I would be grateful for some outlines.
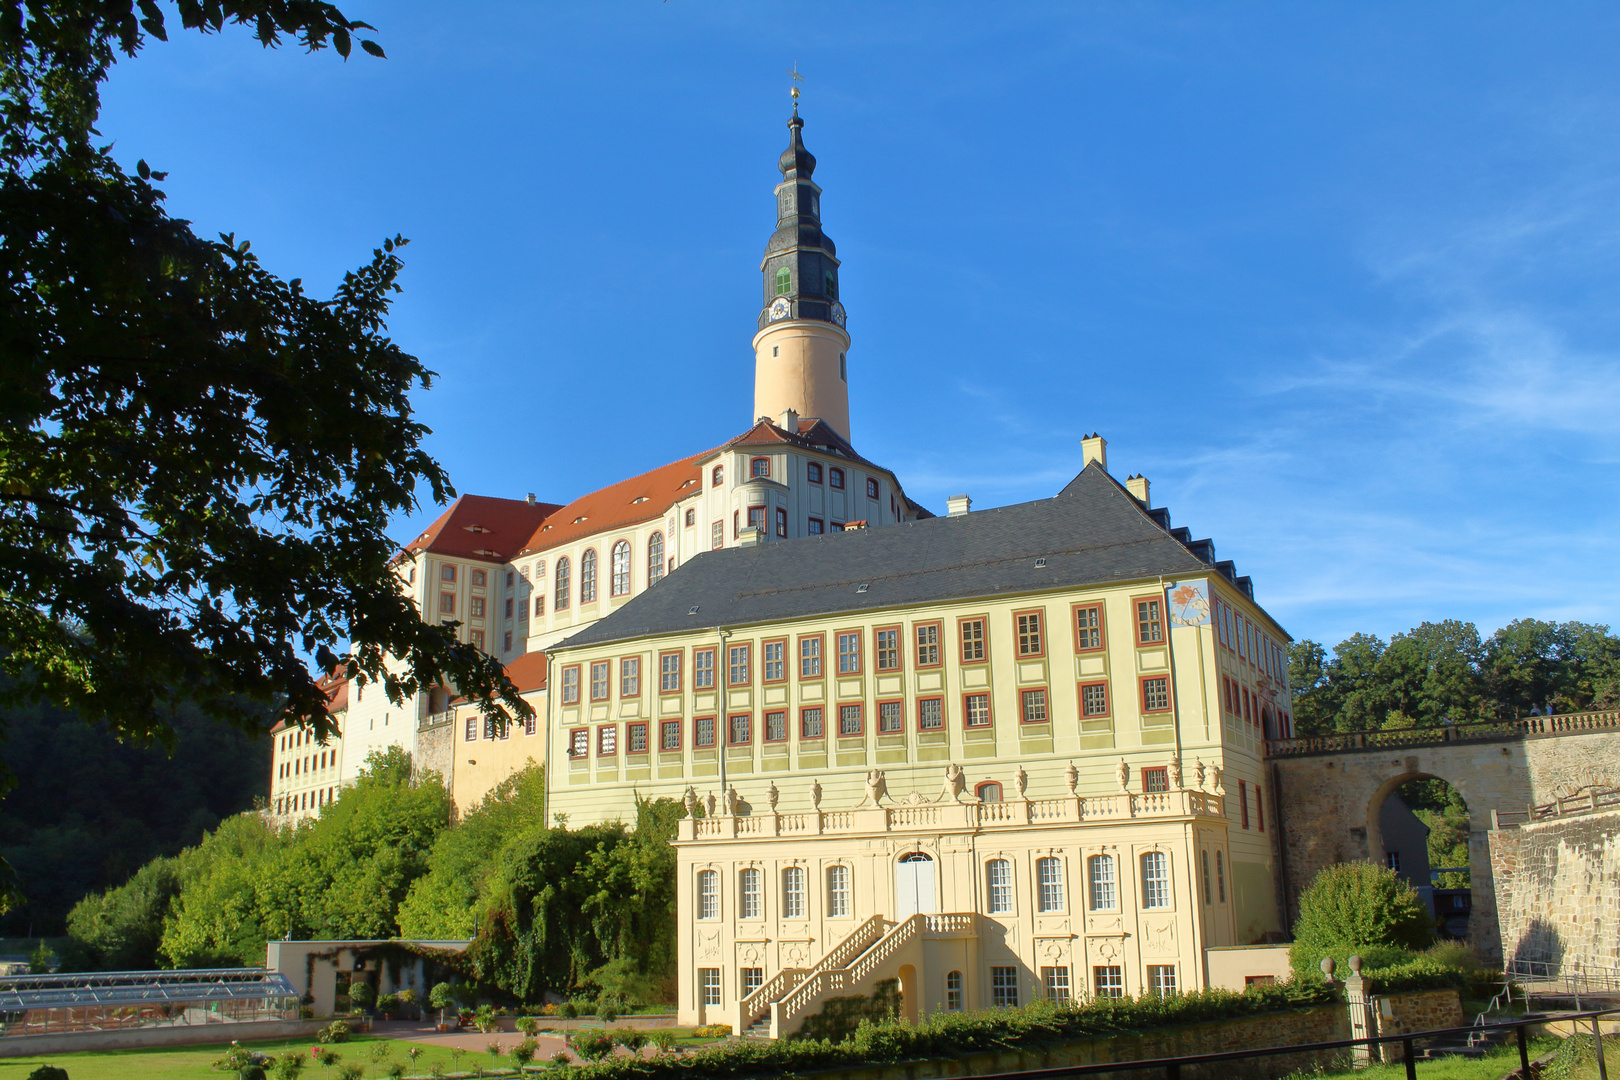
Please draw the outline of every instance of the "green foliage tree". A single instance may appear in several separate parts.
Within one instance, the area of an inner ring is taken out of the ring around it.
[[[1295,941],[1290,951],[1290,964],[1301,979],[1320,979],[1319,962],[1329,955],[1342,965],[1350,953],[1380,947],[1397,951],[1423,949],[1433,942],[1432,917],[1414,889],[1387,868],[1363,862],[1337,864],[1323,869],[1300,898],[1300,914],[1294,928]]]
[[[439,1023],[445,1022],[444,1012],[456,1002],[451,985],[446,982],[440,982],[432,987],[429,996],[429,1005],[438,1012]]]
[[[451,683],[502,718],[530,713],[496,659],[421,614],[398,587],[390,563],[398,548],[385,532],[391,515],[415,509],[419,486],[441,503],[454,494],[442,469],[420,447],[427,429],[414,418],[408,395],[433,375],[386,336],[385,318],[401,272],[400,237],[386,241],[324,301],[269,273],[234,235],[206,241],[165,211],[161,174],[142,161],[127,174],[96,131],[100,89],[119,57],[133,57],[151,38],[166,40],[170,25],[156,0],[104,0],[91,4],[14,0],[0,20],[0,298],[7,313],[0,357],[0,650],[8,703],[55,702],[134,740],[172,741],[162,705],[190,699],[208,716],[257,731],[262,703],[279,701],[291,722],[330,732],[327,700],[303,658],[382,684],[397,701],[421,688]],[[360,24],[322,0],[177,0],[181,27],[207,33],[241,22],[268,48],[288,37],[312,51],[330,46],[346,58]]]
[[[484,893],[502,847],[531,830],[545,828],[544,768],[532,763],[502,781],[482,801],[461,817],[456,827],[440,833],[428,858],[428,872],[414,883],[399,912],[400,931],[405,937],[421,939],[469,939],[474,935],[479,899]]]
[[[180,861],[175,858],[158,858],[139,869],[127,882],[105,892],[88,894],[68,913],[67,926],[70,945],[65,951],[65,966],[75,971],[92,970],[129,971],[156,967],[163,924],[181,887]]]

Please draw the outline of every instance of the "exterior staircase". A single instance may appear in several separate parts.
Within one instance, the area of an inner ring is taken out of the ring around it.
[[[913,915],[894,924],[882,916],[868,918],[809,969],[784,969],[738,1003],[736,1031],[744,1037],[777,1039],[796,1030],[826,998],[859,994],[897,969],[903,954],[923,936],[971,936],[976,930],[976,917],[970,913]]]

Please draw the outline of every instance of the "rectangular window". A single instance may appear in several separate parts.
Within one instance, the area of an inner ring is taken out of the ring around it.
[[[786,538],[788,535],[788,515],[786,509],[779,507],[776,511],[776,535],[780,538]]]
[[[723,548],[724,538],[723,522],[719,521],[712,522],[711,533],[711,549],[716,550]]]
[[[850,913],[850,868],[842,864],[834,864],[827,869],[827,913],[829,917],[847,917]]]
[[[1022,722],[1027,723],[1044,723],[1049,720],[1048,711],[1048,698],[1046,689],[1042,688],[1021,691]]]
[[[801,738],[808,739],[818,739],[824,736],[823,710],[819,707],[808,707],[801,710]]]
[[[446,592],[441,594],[439,609],[440,613],[444,615],[454,615],[456,608],[456,599],[455,594]]]
[[[485,615],[485,598],[477,597],[470,598],[470,616],[474,618],[483,618]]]
[[[964,697],[964,721],[966,728],[985,727],[991,726],[990,699],[988,694],[971,694]]]
[[[764,536],[766,528],[766,506],[749,506],[747,513],[747,528],[756,529]]]
[[[1114,856],[1105,854],[1091,857],[1089,861],[1090,873],[1090,906],[1092,910],[1113,910],[1117,905],[1117,900]]]
[[[1100,604],[1074,606],[1075,626],[1075,648],[1077,652],[1099,651],[1104,646],[1102,611]]]
[[[1146,713],[1169,711],[1170,701],[1168,677],[1160,676],[1158,677],[1144,678],[1141,683],[1142,709]]]
[[[946,999],[945,1006],[948,1011],[961,1011],[963,1007],[963,983],[961,971],[954,970],[947,973],[946,980]]]
[[[543,595],[534,597],[534,615],[537,619],[543,617],[545,612],[545,597]]]
[[[486,641],[484,630],[475,629],[470,632],[471,643],[480,650],[484,650]]]
[[[787,738],[786,711],[772,711],[765,714],[765,723],[764,740],[770,742],[782,741]]]
[[[1157,644],[1163,640],[1163,631],[1161,607],[1161,600],[1157,598],[1136,600],[1137,645]]]
[[[764,969],[760,967],[743,967],[741,971],[742,982],[741,991],[742,997],[746,998],[764,984]]]
[[[728,686],[744,686],[750,684],[751,674],[750,668],[751,654],[751,645],[743,644],[728,647]]]
[[[847,704],[839,706],[839,736],[844,737],[860,736],[863,732],[863,721],[862,706],[858,704]]]
[[[985,660],[985,632],[984,619],[966,619],[960,622],[961,658],[962,663],[979,662]]]
[[[1262,789],[1259,783],[1255,784],[1255,803],[1257,826],[1258,830],[1264,832],[1265,830],[1265,822],[1263,804]]]
[[[660,655],[660,693],[678,693],[681,689],[682,654],[678,652],[668,652]]]
[[[609,665],[607,661],[593,662],[590,666],[590,696],[592,701],[598,701],[607,700],[609,696]]]
[[[1149,965],[1147,969],[1150,993],[1156,997],[1171,997],[1177,994],[1176,970],[1174,965]]]
[[[785,640],[778,640],[764,642],[762,646],[763,656],[763,678],[765,682],[777,682],[785,680]]]
[[[694,650],[694,686],[698,689],[712,689],[715,684],[715,650],[711,649]]]
[[[825,529],[823,519],[811,517],[807,521],[807,535],[819,535],[824,533]]]
[[[456,582],[456,568],[451,565],[445,565],[441,567],[441,579],[446,582]]]
[[[1046,857],[1037,860],[1038,896],[1038,911],[1046,913],[1063,911],[1065,906],[1063,871],[1061,858],[1053,857]]]
[[[728,715],[728,745],[745,745],[751,743],[751,714],[745,713]]]
[[[485,571],[481,569],[473,569],[471,576],[471,584],[475,587],[485,587],[487,584],[487,576]]]
[[[1170,907],[1169,867],[1168,857],[1163,851],[1150,851],[1142,854],[1141,861],[1143,896],[1143,907],[1149,909]]]
[[[640,692],[639,667],[639,658],[625,658],[620,661],[621,697],[638,697]]]
[[[799,643],[801,678],[820,678],[822,674],[822,655],[823,639],[819,636],[801,638]]]
[[[644,723],[632,723],[627,725],[627,753],[646,753],[648,749],[648,725]]]
[[[581,673],[579,665],[573,665],[562,668],[562,703],[567,704],[577,704],[580,699],[580,677]]]
[[[1247,781],[1240,780],[1238,785],[1239,789],[1239,802],[1241,814],[1241,825],[1244,830],[1250,827],[1248,798],[1247,797]]]
[[[617,754],[617,725],[605,725],[597,728],[597,756],[610,756]]]
[[[665,720],[660,723],[660,750],[667,752],[678,752],[681,748],[681,720]]]
[[[719,1006],[721,1002],[720,968],[698,968],[701,1003],[706,1006]]]
[[[1141,771],[1141,778],[1144,792],[1151,793],[1169,792],[1168,771],[1167,767],[1143,767]]]
[[[1032,611],[1015,614],[1015,622],[1018,644],[1018,652],[1021,657],[1044,655],[1044,646],[1042,624],[1042,612]]]
[[[513,631],[505,631],[504,636],[504,650],[510,652],[513,647]]]
[[[584,728],[571,729],[570,736],[569,752],[571,758],[586,758],[589,753],[589,730]]]
[[[838,664],[838,674],[858,674],[861,670],[861,650],[860,633],[856,631],[837,634]]]
[[[992,1005],[996,1007],[1017,1008],[1019,1001],[1016,966],[993,966],[991,972]]]
[[[904,728],[903,713],[903,701],[884,701],[878,703],[879,733],[893,733],[902,732]]]
[[[1099,682],[1080,685],[1080,692],[1082,711],[1082,717],[1106,717],[1109,712],[1107,684]]]
[[[1070,987],[1069,968],[1065,966],[1041,967],[1043,992],[1047,1000],[1057,1002],[1065,1002],[1070,1000]]]
[[[884,628],[876,630],[874,636],[876,669],[880,671],[900,669],[899,628]]]
[[[1124,998],[1124,984],[1121,965],[1104,965],[1093,967],[1093,995],[1098,998]]]
[[[943,698],[933,697],[918,700],[918,731],[938,731],[944,729],[943,706]]]
[[[504,616],[507,620],[513,618],[514,612],[514,599],[509,597],[505,599],[504,608]]]
[[[916,663],[919,668],[939,666],[940,660],[939,646],[940,630],[940,623],[921,624],[914,627],[916,650]]]
[[[478,733],[477,722],[477,718],[471,716],[466,719],[465,726],[465,741],[476,741]]]
[[[790,866],[784,870],[782,875],[783,889],[783,918],[800,919],[805,917],[806,900],[805,889],[805,872],[802,867]]]
[[[1007,859],[993,859],[986,864],[986,875],[988,891],[988,911],[992,914],[1001,914],[1013,912],[1013,901],[1011,865]]]
[[[1391,850],[1385,852],[1386,867],[1392,871],[1399,873],[1401,868],[1399,852]]]
[[[694,736],[694,746],[700,748],[713,748],[716,744],[716,717],[711,716],[695,718],[693,722]]]

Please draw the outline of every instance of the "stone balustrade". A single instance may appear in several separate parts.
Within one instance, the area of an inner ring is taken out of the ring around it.
[[[952,802],[878,805],[847,810],[812,810],[807,812],[724,815],[707,818],[683,818],[679,823],[676,843],[728,839],[754,839],[829,835],[983,830],[1064,824],[1115,824],[1122,821],[1205,817],[1225,818],[1224,795],[1193,789],[1162,792],[1008,800],[1000,802]]]

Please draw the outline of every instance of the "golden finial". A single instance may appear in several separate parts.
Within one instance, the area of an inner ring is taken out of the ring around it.
[[[798,84],[803,82],[803,77],[797,70],[797,65],[795,61],[793,68],[785,72],[790,76],[794,83],[790,87],[790,94],[794,103],[794,110],[796,115],[800,91]]]

